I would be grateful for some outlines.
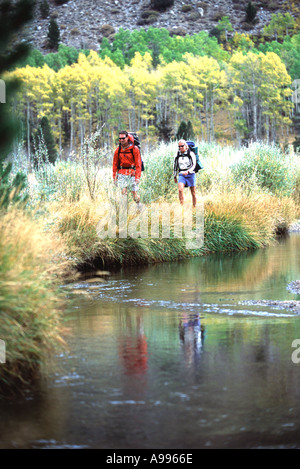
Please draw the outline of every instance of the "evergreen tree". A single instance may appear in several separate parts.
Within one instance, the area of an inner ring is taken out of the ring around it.
[[[252,23],[254,20],[256,16],[257,10],[254,4],[250,1],[247,6],[246,9],[246,16],[245,21],[248,23]]]
[[[42,0],[39,7],[40,8],[40,12],[42,19],[46,19],[49,15],[50,9],[49,4],[47,0]]]
[[[60,40],[60,30],[58,25],[55,19],[53,18],[51,18],[48,30],[48,43],[50,48],[56,50],[57,52],[59,44]]]
[[[164,11],[173,6],[174,2],[174,0],[151,0],[151,4],[150,2],[151,8],[152,8],[159,11]]]
[[[27,56],[29,52],[29,46],[23,42],[19,44],[11,44],[14,35],[21,32],[22,27],[33,17],[33,10],[34,4],[33,0],[19,0],[16,2],[9,0],[0,2],[0,79],[4,72],[10,69]],[[18,129],[17,125],[11,115],[10,108],[10,100],[12,96],[17,90],[20,84],[17,80],[5,83],[6,99],[6,103],[0,103],[1,112],[0,113],[0,206],[7,207],[10,201],[16,201],[21,199],[20,193],[25,185],[25,175],[18,173],[13,180],[10,184],[10,175],[12,168],[12,162],[6,163],[5,161],[12,146],[13,141],[17,133]]]
[[[182,121],[180,124],[177,132],[176,137],[177,140],[182,139],[186,140],[187,129],[187,125],[185,121]]]
[[[192,140],[195,138],[193,128],[191,121],[187,121],[189,122],[187,123],[184,121],[183,120],[180,124],[180,125],[177,132],[176,137],[177,140],[182,139],[189,141],[187,140]]]
[[[186,134],[186,140],[193,140],[195,138],[193,128],[191,121],[188,121],[187,125]]]

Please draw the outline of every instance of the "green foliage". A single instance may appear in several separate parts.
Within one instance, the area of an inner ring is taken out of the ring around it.
[[[257,13],[257,9],[254,4],[250,1],[251,2],[248,2],[246,9],[246,16],[245,21],[249,23],[251,23],[253,22],[255,18]]]
[[[216,28],[216,29],[220,31],[220,40],[224,42],[227,42],[228,36],[228,32],[233,32],[233,28],[229,18],[228,16],[223,16],[218,22]]]
[[[258,50],[264,53],[270,52],[274,52],[279,56],[284,63],[292,79],[297,79],[300,75],[300,34],[297,34],[291,37],[286,35],[283,42],[275,41],[267,42],[263,43],[258,46]]]
[[[205,218],[205,228],[204,245],[206,250],[210,252],[231,251],[254,249],[260,247],[259,243],[248,233],[246,228],[243,224],[241,220],[227,214],[216,214],[208,209]]]
[[[278,146],[272,146],[261,143],[257,143],[252,145],[245,151],[243,159],[232,167],[235,182],[242,181],[256,183],[261,189],[269,191],[273,194],[284,196],[291,196],[295,190],[298,169],[294,166],[297,162],[293,160],[291,156],[284,154]]]
[[[40,12],[41,16],[42,19],[46,19],[49,15],[50,9],[49,4],[47,0],[42,0],[40,4],[39,5]]]
[[[10,162],[5,165],[0,162],[0,208],[8,208],[10,203],[15,203],[19,202],[24,203],[27,201],[28,197],[23,195],[22,192],[25,188],[27,184],[26,176],[21,173],[17,173],[11,182],[10,174],[12,170],[12,163]]]
[[[152,152],[150,157],[148,157],[145,163],[145,170],[140,182],[141,194],[141,199],[148,204],[161,198],[169,198],[177,192],[177,186],[174,182],[173,175],[173,164],[174,158],[177,152],[177,146],[161,144],[156,150]]]
[[[112,45],[105,37],[102,41],[99,53],[102,59],[107,55],[119,66],[129,65],[136,52],[140,52],[142,56],[147,52],[151,53],[153,64],[155,67],[162,62],[170,63],[174,60],[179,62],[187,52],[197,56],[207,56],[216,58],[218,60],[227,60],[229,56],[227,52],[222,50],[215,38],[209,37],[208,33],[201,31],[200,33],[187,35],[184,37],[175,36],[171,37],[168,30],[164,28],[159,28],[149,27],[147,31],[143,29],[130,31],[121,28],[115,36]],[[123,58],[123,63],[119,62],[121,57]],[[116,55],[118,51],[119,55]]]
[[[56,20],[53,18],[50,19],[50,20],[47,37],[48,37],[48,43],[50,48],[56,50],[57,50],[59,45],[60,39],[60,30]]]
[[[40,377],[41,368],[49,358],[49,352],[61,350],[62,343],[59,307],[63,306],[63,300],[57,285],[57,273],[64,270],[63,261],[59,247],[37,224],[20,210],[13,209],[2,214],[0,228],[0,309],[1,313],[0,334],[8,344],[5,364],[1,364],[0,389],[1,397],[5,396],[10,398],[14,394],[21,393],[33,384],[36,379]],[[53,250],[56,250],[56,263],[50,263],[53,258]]]
[[[180,125],[177,132],[176,137],[177,140],[181,139],[188,140],[193,140],[194,138],[194,134],[193,127],[191,121],[187,121],[189,122],[187,123],[184,121],[183,120],[180,124]]]
[[[74,162],[70,162],[58,161],[54,166],[44,165],[35,171],[36,184],[31,194],[30,205],[34,208],[40,207],[41,201],[61,201],[74,202],[79,200],[81,193],[85,191],[86,183],[85,176],[83,170],[82,165]]]
[[[276,40],[279,39],[283,40],[284,37],[292,32],[295,26],[295,20],[293,16],[289,13],[280,13],[272,15],[270,23],[264,27],[263,32],[265,36],[270,38],[275,37]]]

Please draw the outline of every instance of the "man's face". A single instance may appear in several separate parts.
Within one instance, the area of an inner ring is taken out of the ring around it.
[[[128,136],[127,136],[124,134],[119,134],[119,141],[121,144],[121,146],[127,146],[128,142]]]

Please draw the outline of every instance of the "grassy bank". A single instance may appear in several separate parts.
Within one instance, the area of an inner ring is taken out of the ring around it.
[[[9,396],[24,389],[39,377],[44,364],[50,354],[63,346],[61,335],[63,331],[61,312],[63,304],[63,299],[59,290],[59,281],[67,265],[63,258],[63,249],[61,243],[43,231],[37,222],[20,210],[15,209],[1,214],[0,223],[0,309],[1,313],[0,332],[0,337],[5,343],[6,352],[5,363],[1,364],[0,373],[0,393]]]
[[[100,199],[93,201],[86,199],[60,206],[52,205],[51,210],[55,209],[51,216],[55,217],[55,229],[64,240],[68,248],[68,255],[72,257],[78,265],[87,267],[108,267],[113,264],[120,265],[170,261],[197,255],[213,252],[243,250],[259,248],[267,246],[274,242],[278,232],[284,232],[295,219],[296,205],[290,197],[276,197],[268,194],[256,193],[248,194],[236,191],[235,193],[227,192],[211,193],[201,197],[204,209],[204,244],[197,249],[187,249],[188,238],[184,236],[180,238],[174,235],[175,226],[172,222],[173,211],[171,213],[170,238],[155,238],[151,237],[150,221],[150,210],[154,204],[146,205],[143,214],[135,213],[135,204],[131,203],[128,211],[134,213],[133,217],[128,216],[127,225],[128,231],[130,224],[137,227],[137,236],[139,232],[139,217],[149,225],[147,232],[140,237],[127,236],[126,238],[120,238],[116,229],[116,236],[104,238],[99,237],[99,221],[103,219],[108,200]],[[181,209],[180,205],[173,201],[172,206],[180,215]],[[155,203],[159,207],[165,207],[166,203],[161,200]]]
[[[204,168],[197,176],[198,210],[203,210],[204,232],[204,244],[198,249],[186,249],[186,237],[174,236],[175,228],[171,226],[170,236],[166,239],[161,235],[157,238],[153,237],[149,226],[148,234],[139,237],[128,235],[124,238],[119,237],[119,233],[115,232],[113,237],[100,237],[97,231],[97,227],[105,212],[110,211],[118,202],[119,193],[111,183],[111,167],[102,167],[97,173],[92,171],[87,175],[78,160],[71,162],[59,162],[55,167],[47,168],[47,172],[36,174],[35,183],[31,188],[31,198],[34,208],[38,207],[42,215],[46,216],[49,229],[62,237],[67,247],[67,254],[80,266],[94,267],[168,261],[190,256],[213,252],[251,249],[267,246],[274,242],[278,234],[287,231],[290,224],[299,217],[300,161],[299,155],[283,152],[280,148],[259,143],[240,150],[215,144],[199,143],[199,149]],[[177,204],[176,213],[181,210],[178,202],[177,185],[173,183],[172,164],[178,145],[174,144],[160,146],[144,157],[146,170],[142,175],[140,187],[141,199],[145,206],[146,216],[142,223],[149,223],[151,208],[155,205]],[[128,201],[128,212],[134,214],[127,219],[127,225],[132,224],[139,215],[134,213],[134,204],[130,195]],[[191,210],[191,199],[189,191],[185,190],[186,199],[185,210]],[[93,181],[93,197],[88,189]]]

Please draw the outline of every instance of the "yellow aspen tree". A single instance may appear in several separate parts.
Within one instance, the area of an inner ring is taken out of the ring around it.
[[[194,106],[194,110],[197,115],[201,125],[201,116],[203,113],[206,123],[206,139],[210,141],[214,138],[214,116],[218,109],[227,101],[226,84],[227,79],[225,71],[223,70],[215,59],[206,56],[202,57],[196,57],[190,54],[186,54],[184,58],[189,68],[190,72],[189,86],[188,95],[191,96]]]
[[[161,80],[159,84],[159,88],[160,106],[165,116],[170,115],[170,124],[175,129],[181,121],[187,119],[185,118],[193,113],[193,103],[192,99],[188,94],[191,71],[189,69],[188,65],[184,62],[177,62],[173,61],[173,62],[158,67],[158,69],[161,74]]]
[[[291,93],[290,85],[291,79],[286,70],[285,66],[277,54],[270,52],[265,54],[261,53],[257,54],[249,52],[245,55],[237,51],[232,57],[228,65],[228,74],[229,82],[232,94],[240,98],[242,104],[239,111],[241,120],[247,128],[246,134],[255,140],[261,138],[265,135],[268,140],[276,141],[276,130],[281,123],[288,124],[290,120],[288,116],[291,105],[288,98]]]
[[[150,132],[149,131],[153,130],[153,126],[149,126],[149,122],[154,119],[155,104],[157,89],[157,76],[156,72],[152,67],[152,58],[150,54],[146,52],[144,56],[137,52],[131,62],[129,67],[125,67],[125,72],[128,77],[130,84],[130,103],[128,107],[128,125],[130,129],[138,131],[145,130],[147,140]]]

